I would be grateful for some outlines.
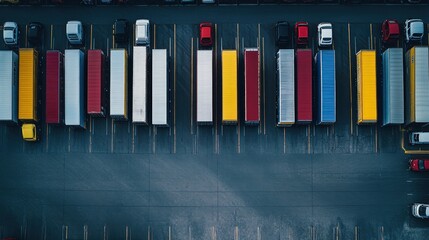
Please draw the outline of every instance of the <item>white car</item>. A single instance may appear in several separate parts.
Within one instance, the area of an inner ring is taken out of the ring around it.
[[[421,42],[424,34],[424,25],[422,20],[420,19],[407,19],[405,22],[405,26],[404,31],[405,29],[405,34],[406,42],[408,43],[414,41]]]
[[[3,38],[6,45],[17,45],[18,43],[18,26],[16,22],[5,22],[3,26]]]
[[[70,43],[70,44],[81,45],[83,42],[83,30],[82,23],[79,21],[68,21],[66,27],[66,32],[67,38]]]
[[[321,47],[331,46],[332,44],[332,24],[330,23],[320,23],[317,28],[318,30],[318,45]]]
[[[412,206],[412,214],[414,217],[421,218],[429,218],[429,204],[414,203]]]
[[[149,20],[143,19],[138,19],[140,20],[136,20],[135,33],[135,44],[138,45],[142,45],[149,46],[150,44],[150,27]]]

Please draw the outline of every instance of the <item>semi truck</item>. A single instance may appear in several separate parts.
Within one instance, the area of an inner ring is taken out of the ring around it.
[[[429,70],[428,47],[416,46],[407,51],[405,58],[406,68],[406,89],[405,93],[406,111],[406,124],[420,124],[429,123]]]
[[[383,126],[391,125],[396,124],[404,124],[404,81],[403,72],[404,68],[403,63],[403,52],[402,48],[389,48],[382,53],[383,75]]]
[[[2,96],[2,100],[0,102],[0,121],[3,121],[17,123],[18,121],[18,115],[17,111],[18,107],[18,55],[14,52],[10,50],[6,50],[4,51],[0,51],[0,96]]]
[[[153,49],[152,52],[152,124],[156,126],[168,126],[170,118],[170,90],[168,74],[168,66],[167,49]]]
[[[47,124],[59,124],[61,120],[60,104],[61,94],[60,85],[61,87],[61,79],[63,75],[63,55],[60,51],[54,50],[50,50],[46,52],[46,94],[45,105],[46,109],[45,114],[45,120]]]
[[[36,124],[37,124],[38,120],[37,108],[38,98],[37,94],[38,86],[37,76],[38,72],[38,52],[33,48],[20,48],[19,51],[19,80],[18,87],[19,91],[18,110],[18,118],[22,123],[22,136],[25,141],[37,141],[39,137]]]
[[[126,49],[112,49],[110,53],[110,116],[115,119],[122,120],[128,120],[128,76],[127,72],[128,68],[127,66],[128,62],[128,57]]]
[[[260,120],[260,87],[259,54],[259,49],[255,48],[244,49],[244,57],[245,89],[245,123],[255,125],[259,124]]]
[[[296,102],[296,122],[304,124],[307,123],[311,123],[313,119],[312,108],[312,93],[313,89],[312,86],[313,82],[312,77],[312,49],[297,49],[296,52]]]
[[[105,59],[103,51],[98,49],[92,49],[87,51],[87,114],[96,117],[105,117],[105,102],[104,69],[104,65]]]
[[[85,122],[84,85],[84,54],[81,50],[77,49],[66,49],[64,58],[65,72],[65,125],[69,126],[85,128]]]
[[[295,80],[294,57],[294,49],[280,49],[277,53],[277,126],[283,127],[290,126],[295,123]]]
[[[213,124],[213,50],[197,50],[197,74],[196,85],[197,109],[196,113],[197,117],[197,124]]]
[[[141,123],[146,124],[148,123],[147,114],[147,100],[148,96],[147,87],[147,69],[148,47],[144,46],[133,46],[133,80],[132,99],[132,123]]]
[[[336,120],[336,80],[335,57],[335,50],[321,50],[316,54],[315,58],[317,73],[317,95],[316,99],[317,103],[317,119],[316,123],[319,125],[335,124]]]
[[[222,124],[236,124],[238,121],[238,101],[237,94],[238,89],[237,82],[237,50],[222,50]]]
[[[358,120],[357,124],[377,123],[377,99],[376,76],[376,54],[375,50],[361,50],[356,54],[357,60],[357,102]]]

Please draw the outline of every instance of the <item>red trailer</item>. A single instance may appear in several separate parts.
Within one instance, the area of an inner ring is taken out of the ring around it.
[[[103,80],[104,54],[102,50],[88,50],[87,55],[87,114],[94,116],[104,117],[105,113],[104,102],[104,87]]]
[[[312,49],[296,49],[296,72],[297,80],[296,88],[297,95],[296,93],[297,119],[297,123],[312,123],[312,61]]]
[[[259,124],[260,120],[260,83],[259,60],[259,53],[258,49],[244,49],[245,73],[245,124]]]
[[[60,87],[60,83],[62,75],[62,66],[63,56],[59,51],[55,50],[49,50],[46,54],[46,102],[45,100],[46,107],[45,118],[47,124],[59,124],[61,120],[60,113],[60,93],[61,95]]]

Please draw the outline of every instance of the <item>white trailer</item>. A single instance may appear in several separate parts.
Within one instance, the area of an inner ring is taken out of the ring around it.
[[[125,120],[128,118],[127,111],[128,88],[127,79],[127,60],[128,58],[126,49],[112,49],[110,53],[110,115],[112,118]]]
[[[197,50],[197,77],[196,81],[197,109],[196,116],[197,114],[197,124],[212,124],[213,120],[213,50]]]
[[[169,114],[169,89],[168,78],[167,55],[167,49],[153,49],[152,52],[152,124],[160,126],[168,126]]]
[[[133,96],[132,105],[132,123],[142,123],[147,124],[147,47],[143,46],[133,46],[133,88],[132,92]]]
[[[81,50],[75,49],[66,49],[65,52],[65,58],[64,62],[65,66],[65,125],[70,126],[85,127],[85,120],[84,97],[84,54]]]
[[[17,123],[18,119],[17,107],[18,101],[18,58],[17,54],[12,51],[9,50],[5,51],[0,51],[0,95],[2,99],[0,102],[0,121],[9,121]]]

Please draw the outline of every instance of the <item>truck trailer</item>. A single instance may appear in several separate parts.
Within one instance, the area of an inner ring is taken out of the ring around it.
[[[313,118],[312,109],[312,93],[313,89],[312,86],[313,82],[312,77],[312,49],[297,49],[296,52],[296,102],[296,122],[304,124],[307,123],[311,123]]]
[[[128,57],[126,49],[112,49],[110,53],[110,116],[115,119],[128,120],[128,81],[128,76],[127,72],[128,68],[127,66],[128,62]]]
[[[222,50],[222,124],[236,124],[238,121],[238,99],[237,94],[238,89],[237,82],[237,50]]]
[[[144,46],[133,46],[133,80],[132,99],[132,123],[141,123],[146,124],[148,123],[147,114],[147,100],[148,96],[147,85],[148,87],[147,78],[147,69],[148,47]]]
[[[259,52],[257,48],[244,49],[244,57],[245,89],[245,123],[255,125],[259,124],[260,120],[260,89]]]
[[[85,128],[85,123],[84,84],[84,54],[81,50],[77,49],[66,49],[64,58],[65,72],[65,125],[68,126],[80,127]]]
[[[38,120],[37,109],[38,96],[37,95],[38,83],[37,79],[38,73],[38,52],[33,48],[20,48],[19,51],[19,80],[18,87],[19,91],[18,110],[18,118],[22,123],[22,136],[25,141],[37,141],[38,139],[36,124]]]
[[[282,127],[286,126],[290,126],[295,123],[295,81],[294,58],[294,49],[280,49],[277,53],[277,125]]]
[[[46,52],[46,97],[45,104],[46,108],[45,115],[45,120],[47,124],[59,124],[61,121],[61,115],[60,106],[61,92],[60,88],[61,84],[61,79],[63,75],[63,55],[60,51],[54,50],[50,50]]]
[[[375,50],[361,50],[356,54],[357,68],[357,101],[358,119],[357,124],[377,123],[377,102],[376,59],[376,54]]]
[[[98,49],[88,50],[87,53],[87,113],[92,116],[97,117],[105,117],[105,102],[104,79],[104,64],[105,60],[103,51]]]
[[[168,126],[170,117],[170,93],[168,73],[168,68],[167,49],[153,49],[152,52],[152,124],[158,126]]]
[[[197,50],[197,74],[196,85],[197,109],[196,113],[197,117],[197,124],[213,124],[213,50]]]
[[[317,71],[317,95],[316,99],[317,103],[317,124],[321,125],[334,124],[336,121],[336,80],[335,57],[335,50],[321,50],[316,54],[315,59]]]
[[[3,121],[17,123],[18,121],[18,63],[18,55],[14,52],[10,50],[0,51],[0,95],[2,99],[0,102],[0,121]]]
[[[404,124],[404,81],[403,72],[404,68],[403,63],[403,52],[402,48],[390,48],[383,52],[382,56],[383,72],[383,126],[391,125],[396,124]]]
[[[406,68],[406,89],[405,94],[406,108],[406,124],[420,124],[429,123],[429,70],[428,47],[416,46],[407,51],[405,58]]]

